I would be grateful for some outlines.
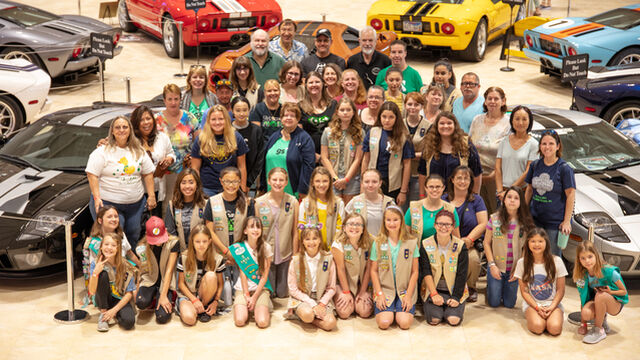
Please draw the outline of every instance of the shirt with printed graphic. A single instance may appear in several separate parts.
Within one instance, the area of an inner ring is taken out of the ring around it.
[[[194,116],[190,113],[186,111],[182,111],[178,124],[172,125],[166,120],[164,112],[161,112],[156,115],[157,129],[167,134],[168,135],[176,157],[176,161],[167,168],[173,173],[178,173],[182,171],[183,167],[183,161],[186,155],[190,153],[192,143],[194,139],[194,132],[201,128],[200,119]]]
[[[280,42],[280,38],[278,37],[270,41],[268,46],[268,50],[279,55],[286,61],[293,60],[301,62],[303,58],[308,54],[308,50],[305,44],[299,41],[293,40],[291,48],[288,52],[285,51]]]
[[[564,219],[566,204],[566,190],[570,188],[576,188],[575,179],[573,170],[563,159],[559,158],[553,165],[547,166],[542,159],[537,160],[532,163],[526,176],[525,182],[533,186],[533,194],[530,205],[531,214],[537,224],[544,226],[559,226]]]

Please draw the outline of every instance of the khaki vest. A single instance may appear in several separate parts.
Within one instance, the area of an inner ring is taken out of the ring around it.
[[[259,84],[254,90],[247,90],[245,96],[249,102],[250,104],[250,110],[253,110],[258,103],[258,97],[260,86]],[[236,90],[233,95],[232,97],[240,96],[240,93]]]
[[[418,243],[416,239],[410,239],[401,242],[396,263],[396,271],[395,282],[392,267],[391,250],[387,239],[382,245],[376,242],[377,252],[378,273],[380,282],[387,306],[390,306],[396,296],[403,297],[408,289],[413,262],[413,254]],[[417,298],[418,288],[412,294],[411,304],[415,304]]]
[[[319,301],[324,294],[330,279],[329,276],[333,260],[331,253],[321,251],[321,256],[316,273],[316,297],[314,300]],[[298,254],[293,256],[293,263],[296,275],[296,284],[299,284],[300,277],[299,264],[300,260],[304,261],[305,270],[305,274],[311,273],[305,259],[304,260],[305,255]],[[313,285],[310,276],[305,276],[305,292],[308,296],[312,297],[312,289]]]
[[[184,233],[182,215],[182,209],[176,209],[173,205],[171,200],[169,203],[169,209],[172,213],[176,224],[176,231],[177,231],[180,244],[180,251],[182,252],[187,250],[187,240]],[[199,224],[204,224],[203,213],[204,209],[199,206],[194,202],[193,210],[191,215],[190,228],[192,230]]]
[[[492,237],[492,250],[495,264],[502,273],[506,272],[506,265],[508,246],[508,240],[507,233],[503,233],[501,229],[501,221],[500,221],[497,213],[491,214],[491,220],[493,228]],[[515,271],[516,264],[521,255],[523,247],[526,241],[526,232],[521,230],[519,222],[514,231],[512,247],[513,253],[513,262],[511,272]]]
[[[343,244],[343,257],[349,288],[353,295],[358,293],[360,280],[364,277],[364,273],[369,254],[367,249],[361,249],[360,254],[347,240],[347,243]]]
[[[399,148],[399,152],[390,152],[388,168],[388,181],[389,185],[388,188],[390,192],[399,189],[402,184],[402,156],[404,144],[401,144]],[[377,167],[380,139],[382,132],[382,127],[373,127],[370,131],[369,144],[370,158],[368,168],[376,169]]]
[[[186,272],[186,267],[187,253],[186,251],[181,254],[181,262],[185,268],[184,273],[185,283],[190,291],[193,295],[197,295],[197,291],[196,287],[197,283],[197,272],[192,274]],[[215,263],[213,267],[211,264],[206,264],[204,271],[205,273],[209,271],[215,271],[220,265],[224,259],[221,254],[215,253]],[[187,296],[180,292],[178,287],[179,296]]]
[[[114,284],[111,289],[112,293],[117,291],[117,295],[121,298],[126,294],[126,288],[131,280],[137,281],[138,271],[132,266],[126,266],[126,274],[124,280],[121,284],[115,284],[116,278],[116,269],[109,263],[105,263],[104,270],[106,270],[109,278],[109,283]],[[132,296],[130,300],[131,305],[135,305],[135,296]],[[128,261],[123,259],[124,262]],[[133,306],[134,310],[136,306]]]
[[[178,237],[170,235],[168,240],[162,246],[160,261],[158,262],[145,237],[141,240],[135,250],[140,261],[140,286],[149,287],[155,284],[159,276],[164,277],[171,250],[179,240]],[[175,290],[175,277],[171,277],[169,290]],[[161,290],[166,279],[162,278],[160,287]]]
[[[457,157],[459,160],[459,166],[468,166],[469,155],[468,153],[464,155],[459,153],[458,155],[457,153]],[[430,174],[430,164],[433,159],[433,155],[426,159],[426,176],[427,178]],[[462,141],[468,142],[468,136],[465,136],[465,139]]]
[[[326,245],[330,248],[332,242],[336,231],[337,225],[337,221],[339,213],[340,206],[341,198],[336,197],[334,200],[334,205],[333,214],[329,214],[329,208],[327,208],[327,215],[326,224],[322,224],[326,227]],[[304,209],[307,222],[307,224],[318,224],[318,219],[317,215],[313,216],[309,216],[309,197],[305,197],[302,201],[301,209]]]
[[[428,256],[434,283],[437,287],[437,285],[443,275],[450,295],[452,294],[455,283],[458,263],[458,257],[464,245],[464,241],[452,235],[451,244],[445,256],[445,264],[442,264],[435,236],[432,236],[423,240],[422,244]],[[426,301],[428,295],[427,292],[428,290],[424,281],[421,294],[423,301]],[[468,296],[468,289],[465,281],[465,288],[460,303],[464,302]],[[445,266],[448,261],[449,266]]]
[[[273,215],[269,201],[269,193],[259,196],[255,201],[255,215],[259,217],[262,223],[265,240],[272,248],[275,252],[275,230],[274,221],[278,221],[279,235],[279,254],[281,259],[286,259],[292,255],[292,250],[293,242],[291,229],[298,223],[294,216],[295,204],[298,200],[292,195],[285,193],[282,202],[279,206],[280,209],[278,213],[277,220]]]
[[[418,200],[410,202],[411,229],[411,233],[418,238],[421,238],[423,231],[424,222],[423,215],[423,207],[422,200]],[[455,217],[455,206],[443,200],[443,209],[453,213]]]
[[[451,92],[451,93],[444,103],[443,104],[442,111],[446,111],[451,112],[453,107],[453,103],[457,98],[462,96],[461,90],[457,87]]]
[[[431,126],[431,123],[422,116],[421,119],[414,134],[411,139],[413,145],[416,152],[420,152],[420,146],[424,137]],[[414,158],[411,162],[411,176],[417,176],[418,174],[417,170],[419,164],[420,158]],[[405,124],[408,130],[409,125],[405,119]]]
[[[336,140],[331,137],[331,129],[327,127],[328,151],[329,160],[331,163],[334,170],[336,170],[340,153],[340,140]],[[356,148],[359,144],[355,144],[351,136],[347,132],[344,142],[344,148],[342,149],[345,153],[345,170],[347,173],[355,158],[356,152]]]
[[[228,217],[227,219],[222,193],[221,193],[210,198],[210,205],[212,214],[214,231],[222,243],[228,248],[229,244]],[[244,220],[247,216],[248,200],[244,211],[242,212],[236,207],[234,222],[234,233],[233,235],[234,241],[241,239],[243,231],[242,226]]]

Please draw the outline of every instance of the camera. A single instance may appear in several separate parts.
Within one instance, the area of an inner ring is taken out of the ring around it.
[[[479,239],[474,240],[473,245],[476,250],[481,253],[484,252],[484,248],[483,239],[481,238],[477,238]]]

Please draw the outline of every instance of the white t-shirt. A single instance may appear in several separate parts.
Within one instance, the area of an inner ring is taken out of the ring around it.
[[[311,291],[316,293],[317,289],[317,270],[319,265],[320,259],[320,252],[317,253],[315,257],[311,257],[305,253],[305,254],[304,258],[307,263],[309,270],[309,274],[311,278],[312,287]]]
[[[257,265],[258,263],[258,256],[257,251],[253,250],[246,240],[244,243],[249,251],[248,252]],[[273,255],[272,247],[268,243],[264,242],[265,250],[265,257],[270,259]],[[251,280],[251,279],[247,278],[248,291],[253,292],[257,289],[258,283]],[[236,282],[234,285],[234,290],[242,291],[242,285],[240,276],[239,275]]]
[[[524,173],[528,161],[533,161],[539,158],[538,151],[538,141],[531,137],[530,136],[526,143],[517,150],[514,150],[509,141],[509,136],[506,136],[500,143],[496,157],[502,159],[502,164],[501,168],[502,172],[503,187],[506,188],[511,186]]]
[[[155,168],[154,164],[146,153],[141,157],[136,160],[133,153],[127,149],[121,148],[117,146],[111,147],[107,150],[107,146],[100,146],[91,153],[86,167],[85,172],[97,176],[99,180],[100,199],[119,204],[131,204],[139,201],[144,195],[144,187],[142,178],[142,174],[149,174],[154,172]]]
[[[561,258],[555,255],[553,256],[556,268],[556,279],[552,282],[546,281],[547,275],[544,264],[534,264],[533,269],[534,275],[532,281],[528,284],[529,288],[529,292],[539,306],[547,306],[551,304],[556,294],[556,286],[557,278],[569,275]],[[517,263],[514,273],[515,278],[522,279],[524,271],[524,259],[520,258]],[[523,309],[525,312],[529,305],[526,301],[523,301]]]
[[[382,225],[382,220],[383,216],[384,208],[382,201],[371,202],[365,199],[366,203],[367,213],[361,215],[365,218],[367,229],[370,235],[374,237],[378,235]],[[345,206],[345,214],[351,214],[354,210],[355,205],[354,201],[362,201],[360,200],[353,199]],[[390,202],[395,206],[395,201]]]

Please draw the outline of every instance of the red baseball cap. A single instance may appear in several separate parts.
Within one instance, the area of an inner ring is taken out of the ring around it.
[[[165,226],[164,221],[160,218],[156,216],[152,216],[146,223],[146,234],[147,242],[152,245],[160,245],[164,243],[168,240],[168,235]]]

